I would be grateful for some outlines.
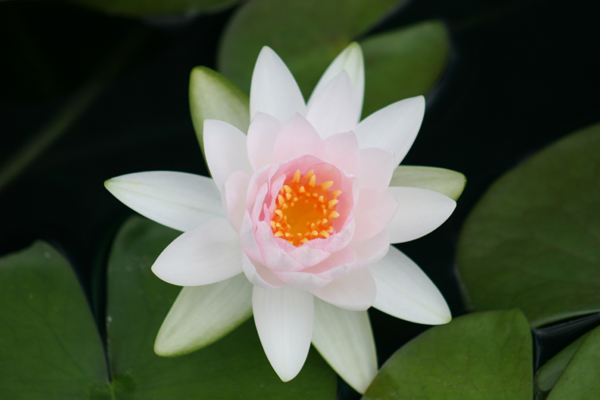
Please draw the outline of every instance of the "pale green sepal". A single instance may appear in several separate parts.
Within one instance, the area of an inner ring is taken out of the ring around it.
[[[447,169],[430,167],[410,166],[400,166],[395,169],[389,186],[396,186],[413,187],[432,190],[445,195],[456,201],[462,193],[466,184],[466,178],[462,173]]]
[[[370,322],[367,311],[350,311],[336,307],[315,297],[314,302],[315,309],[312,342],[322,356],[339,375],[351,386],[360,393],[364,393],[377,372],[377,361],[374,340]]]
[[[207,67],[200,66],[193,69],[190,76],[190,86],[189,94],[191,115],[194,128],[203,153],[204,153],[203,136],[203,127],[205,119],[213,119],[227,122],[247,134],[249,123],[249,97],[230,81],[217,72]]]
[[[211,344],[228,334],[248,319],[252,314],[252,303],[251,298],[253,285],[249,283],[243,273],[229,279],[209,285],[184,287],[177,298],[160,328],[155,344],[155,351],[159,356],[172,357],[182,355],[198,350]]]
[[[551,390],[554,386],[569,363],[589,333],[588,332],[577,339],[562,350],[540,368],[537,372],[534,381],[536,388],[542,391],[547,392]]]

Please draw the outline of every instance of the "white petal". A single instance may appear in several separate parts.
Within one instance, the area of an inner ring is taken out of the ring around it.
[[[198,228],[183,234],[173,241],[159,256],[152,267],[152,271],[161,279],[172,284],[182,286],[193,286],[210,284],[230,278],[242,272],[241,259],[241,251],[239,237],[226,219],[216,219],[206,223]]]
[[[273,116],[283,124],[288,120],[296,113],[306,116],[306,106],[300,90],[294,78],[288,68],[276,53],[270,48],[265,46],[262,49],[257,60],[252,76],[250,96],[250,116],[252,120],[258,111]]]
[[[390,187],[388,190],[398,202],[398,210],[387,226],[390,237],[390,243],[401,243],[419,238],[431,232],[437,228],[449,218],[456,206],[456,202],[448,197],[437,192],[425,189],[406,187]]]
[[[314,296],[308,292],[286,286],[278,289],[265,289],[255,286],[253,290],[253,307],[254,317],[260,340],[270,363],[282,381],[286,382],[294,378],[300,371],[307,357],[310,346],[313,328],[314,302]]]
[[[322,356],[339,375],[351,386],[360,393],[364,393],[377,372],[377,361],[374,340],[367,311],[349,311],[338,308],[315,298],[315,318],[312,342]]]
[[[375,112],[359,123],[356,129],[360,149],[374,147],[394,152],[395,164],[398,165],[408,152],[414,141],[420,128],[424,114],[425,106],[425,101],[423,95],[399,101]]]
[[[334,134],[351,131],[355,130],[360,116],[359,116],[355,100],[355,96],[350,79],[346,71],[342,71],[338,76],[325,85],[315,98],[308,110],[305,118],[311,123],[322,138],[326,138]]]
[[[373,307],[398,318],[418,323],[434,325],[448,323],[451,319],[450,311],[442,295],[434,284],[414,262],[397,249],[392,246],[386,256],[370,270],[375,280],[377,288],[377,295]]]
[[[272,163],[274,156],[274,147],[276,139],[283,126],[278,120],[271,116],[263,113],[257,113],[248,130],[247,146],[248,148],[248,156],[251,164],[255,171],[264,166]]]
[[[194,229],[206,222],[216,218],[223,218],[224,214],[220,199],[220,194],[213,180],[206,177],[186,173],[166,171],[151,171],[118,176],[105,182],[105,187],[120,201],[137,212],[161,224],[180,231],[186,231]]]
[[[309,108],[322,89],[343,70],[347,72],[353,85],[359,117],[362,111],[365,81],[364,72],[364,60],[361,48],[355,41],[349,45],[333,61],[320,79],[312,93],[308,103]]]
[[[155,352],[162,356],[175,356],[189,353],[207,346],[223,337],[249,318],[252,314],[252,286],[242,273],[231,278],[214,284],[190,287],[184,287],[171,308],[160,329],[155,344]]]
[[[224,184],[222,192],[222,198],[223,206],[227,211],[227,217],[233,228],[239,233],[241,226],[244,214],[246,211],[246,196],[250,179],[250,177],[245,172],[239,171],[235,171]]]
[[[367,268],[358,270],[351,271],[325,286],[312,291],[314,295],[331,304],[344,309],[356,311],[365,310],[372,306],[375,299],[376,291],[376,286],[372,275]]]
[[[233,126],[225,122],[216,120],[205,120],[204,125],[204,148],[206,156],[206,160],[212,176],[220,191],[225,182],[231,174],[237,171],[242,171],[252,176],[253,171],[248,159],[247,152],[247,138],[245,134]]]

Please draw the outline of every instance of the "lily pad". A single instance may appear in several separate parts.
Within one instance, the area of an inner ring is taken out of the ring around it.
[[[588,332],[577,339],[567,346],[546,363],[537,371],[534,382],[536,387],[539,391],[548,392],[552,389],[587,336],[590,333]]]
[[[52,398],[127,399],[227,399],[243,397],[249,399],[281,398],[290,399],[334,399],[336,395],[336,375],[313,349],[299,376],[289,383],[282,383],[266,359],[252,319],[223,339],[197,352],[176,358],[163,358],[154,354],[154,341],[160,326],[180,288],[162,282],[151,273],[150,267],[159,253],[179,233],[136,216],[124,224],[115,241],[109,260],[107,321],[107,357],[83,292],[67,262],[47,244],[39,243],[22,252],[7,256],[0,260],[0,345],[0,393],[10,399],[37,400]],[[237,385],[229,384],[234,376]]]
[[[444,24],[440,21],[427,21],[418,24],[372,36],[360,41],[365,56],[365,99],[363,112],[365,116],[398,100],[419,95],[424,95],[434,86],[441,76],[447,64],[449,53],[449,38]]]
[[[71,2],[97,9],[103,11],[115,14],[134,15],[140,15],[149,16],[197,13],[204,13],[220,11],[229,7],[238,2],[240,0],[170,0],[166,1],[146,0],[68,0]]]
[[[524,312],[532,328],[584,314],[600,311],[600,212],[600,125],[594,125],[568,136],[545,149],[498,180],[482,198],[465,223],[458,246],[457,263],[464,286],[466,299],[471,310],[491,310],[518,307]]]
[[[447,324],[431,328],[401,348],[385,363],[365,394],[362,400],[413,399],[433,399],[490,400],[495,399],[528,400],[532,398],[533,385],[532,381],[532,343],[527,321],[519,310],[478,313],[459,317]]]
[[[66,260],[54,249],[46,243],[39,241],[22,251],[0,258],[0,352],[0,397],[13,400],[82,399],[110,399],[108,372],[102,342],[88,304],[75,275]]]
[[[252,72],[259,52],[264,45],[272,47],[284,61],[294,75],[306,99],[331,61],[350,43],[366,33],[371,27],[403,2],[395,0],[354,0],[350,2],[343,0],[324,1],[312,0],[256,0],[241,6],[231,20],[223,36],[218,55],[218,69],[245,92],[249,91]],[[397,100],[427,92],[439,78],[446,64],[448,53],[448,41],[446,32],[441,22],[426,22],[361,40],[365,57],[366,76],[365,115]]]
[[[550,400],[586,400],[596,397],[600,390],[600,327],[590,332],[582,343],[565,370],[560,377],[547,399]]]

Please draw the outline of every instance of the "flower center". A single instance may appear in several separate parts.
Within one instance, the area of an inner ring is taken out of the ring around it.
[[[336,211],[337,197],[341,194],[341,190],[330,190],[334,183],[333,181],[328,181],[318,184],[314,170],[310,169],[304,176],[298,169],[292,177],[287,178],[277,197],[275,209],[270,223],[274,236],[282,238],[295,246],[299,246],[312,239],[329,237],[334,230],[332,222],[341,215]]]

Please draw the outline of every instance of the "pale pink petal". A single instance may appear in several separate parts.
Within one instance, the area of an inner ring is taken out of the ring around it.
[[[243,218],[242,223],[239,234],[240,241],[241,247],[246,254],[254,260],[264,264],[261,252],[255,237],[252,220],[248,212],[246,212]]]
[[[398,211],[394,216],[387,226],[390,237],[390,243],[401,243],[419,238],[429,233],[439,227],[442,223],[446,221],[456,207],[456,202],[448,197],[437,192],[425,189],[406,187],[391,187],[387,190],[394,196],[399,205]]]
[[[361,149],[374,147],[394,152],[395,164],[398,165],[408,152],[414,141],[420,128],[424,113],[425,107],[425,102],[423,96],[418,96],[397,102],[375,112],[359,123],[356,129],[357,138]]]
[[[344,171],[353,175],[358,175],[361,161],[356,135],[352,132],[333,134],[325,139],[313,150],[312,155]],[[391,180],[391,172],[390,177]]]
[[[230,175],[237,171],[243,171],[250,175],[252,174],[252,168],[247,157],[246,136],[239,129],[225,122],[216,120],[204,120],[204,147],[206,156],[206,160],[212,176],[220,191],[223,185]]]
[[[311,267],[321,262],[330,256],[331,252],[317,248],[311,247],[309,243],[315,241],[324,239],[314,239],[308,243],[298,247],[295,246],[282,239],[281,246],[290,256],[304,267],[304,268]]]
[[[350,79],[346,71],[342,71],[339,75],[328,83],[319,91],[307,112],[306,116],[307,120],[311,123],[322,138],[325,138],[334,134],[351,131],[355,130],[360,116],[358,110],[354,90]]]
[[[302,115],[306,115],[306,106],[300,90],[294,78],[288,68],[275,52],[270,48],[265,46],[261,51],[257,60],[252,76],[250,96],[250,116],[252,120],[259,111],[274,117],[283,123],[287,122],[296,112]]]
[[[359,197],[354,212],[354,218],[356,223],[354,236],[351,242],[358,242],[366,240],[374,236],[383,230],[394,215],[398,208],[398,203],[392,194],[386,190],[382,191],[373,189],[362,189],[359,193]]]
[[[283,124],[270,115],[258,112],[249,126],[247,142],[248,156],[250,163],[255,171],[266,165],[271,164],[274,158],[274,147],[276,138],[283,126]]]
[[[398,318],[417,323],[434,325],[448,323],[451,319],[450,311],[442,295],[434,284],[416,264],[399,250],[391,246],[389,252],[378,264],[370,268],[377,286],[377,295],[373,307]]]
[[[369,239],[359,242],[352,243],[351,247],[353,248],[357,255],[357,259],[353,269],[357,269],[369,267],[381,260],[387,253],[390,247],[389,236],[387,229],[383,229],[382,231]]]
[[[322,278],[326,279],[330,281],[336,279],[345,274],[353,268],[357,259],[357,255],[353,248],[348,246],[338,251],[331,254],[327,259],[312,267],[306,268],[303,272],[315,274]]]
[[[253,284],[266,289],[274,289],[285,285],[285,283],[283,282],[264,266],[248,257],[245,252],[242,252],[242,265],[243,271],[247,279]]]
[[[372,275],[368,269],[362,269],[351,271],[321,288],[313,290],[312,293],[320,299],[338,307],[353,311],[358,311],[365,310],[372,306],[376,296],[376,289],[375,282]]]
[[[227,212],[227,217],[233,228],[239,233],[246,208],[246,195],[250,178],[245,172],[239,171],[235,171],[225,183],[222,192],[222,200],[224,208]]]
[[[274,237],[270,224],[264,221],[256,223],[255,232],[256,242],[257,242],[264,265],[273,272],[280,271],[298,271],[304,268],[303,266],[280,247],[277,238]],[[282,239],[278,239],[281,241],[287,243]],[[258,260],[260,258],[254,258]]]
[[[383,190],[389,186],[394,171],[397,165],[395,162],[393,153],[386,150],[375,148],[360,149],[360,169],[358,176],[359,188],[364,189],[369,188]]]
[[[240,242],[237,234],[232,228],[228,221],[224,219],[216,219],[208,222],[198,228],[183,234],[173,241],[159,256],[152,267],[152,271],[161,279],[172,284],[182,286],[193,286],[210,284],[227,279],[242,272]]]
[[[345,70],[348,74],[353,85],[357,104],[358,116],[362,111],[365,79],[364,78],[364,62],[361,47],[357,43],[353,42],[343,51],[337,56],[327,69],[315,87],[308,102],[309,109],[314,100],[327,84],[333,79],[338,76],[341,71]]]
[[[303,117],[298,114],[296,114],[283,126],[275,142],[274,151],[274,162],[286,159],[291,159],[300,157],[311,153],[321,141],[320,136],[310,123]]]
[[[324,286],[331,282],[331,279],[327,279],[307,272],[300,271],[296,272],[292,271],[272,271],[281,281],[285,282],[285,284],[300,290],[307,291],[311,291]]]
[[[375,346],[369,317],[367,311],[350,311],[339,308],[316,298],[315,302],[314,327],[312,339],[312,343],[327,362],[342,378],[359,393],[364,393],[377,372],[377,362]]]
[[[253,306],[254,318],[260,340],[270,363],[280,378],[285,382],[291,380],[298,374],[305,362],[310,346],[313,328],[314,304],[313,295],[308,292],[288,287],[284,287],[277,289],[265,289],[255,286],[253,290]]]

